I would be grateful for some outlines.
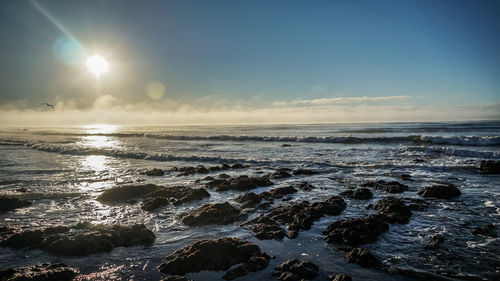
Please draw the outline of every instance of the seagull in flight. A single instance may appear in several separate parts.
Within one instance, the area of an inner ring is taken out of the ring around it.
[[[45,102],[44,104],[43,102],[43,105],[47,105],[46,106],[51,108],[54,109],[54,106],[51,104]]]

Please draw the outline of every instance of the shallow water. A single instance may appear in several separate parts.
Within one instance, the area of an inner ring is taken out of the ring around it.
[[[57,257],[38,250],[13,250],[0,247],[0,269],[48,261],[60,261],[79,268],[85,275],[81,279],[158,279],[164,275],[156,270],[163,257],[195,240],[228,236],[240,237],[252,241],[275,258],[266,270],[250,274],[237,280],[269,279],[274,266],[294,256],[311,261],[320,267],[319,280],[324,280],[328,274],[346,272],[356,280],[407,280],[407,278],[372,269],[366,269],[345,262],[343,253],[336,251],[322,239],[321,233],[331,222],[347,217],[358,217],[374,212],[365,208],[389,194],[374,189],[374,198],[368,201],[346,199],[348,206],[340,216],[322,218],[308,231],[301,231],[298,238],[281,242],[257,240],[237,223],[224,226],[190,227],[183,225],[179,218],[183,213],[207,203],[228,201],[234,204],[234,198],[242,193],[237,191],[219,192],[210,189],[210,198],[174,207],[170,206],[151,212],[142,211],[138,204],[103,205],[95,200],[102,191],[119,184],[137,182],[173,185],[202,186],[194,181],[206,175],[177,176],[174,167],[203,165],[211,166],[223,163],[241,163],[249,165],[248,169],[223,171],[231,175],[263,175],[280,167],[313,169],[322,173],[311,176],[295,176],[285,179],[273,179],[274,186],[253,190],[257,192],[306,180],[318,188],[311,191],[301,191],[291,196],[291,201],[307,200],[311,202],[325,199],[369,180],[396,180],[409,186],[409,190],[396,197],[418,198],[417,191],[426,186],[441,183],[452,183],[460,188],[462,196],[451,200],[426,199],[430,206],[426,212],[414,212],[408,225],[391,224],[389,231],[380,236],[377,242],[364,246],[382,259],[387,266],[442,274],[484,277],[496,270],[500,253],[499,239],[472,235],[472,228],[490,223],[500,225],[500,176],[479,174],[477,167],[481,160],[500,160],[500,122],[474,122],[469,123],[407,123],[316,125],[169,127],[120,127],[100,125],[74,128],[5,128],[0,130],[0,194],[35,200],[33,205],[0,215],[0,223],[32,229],[62,224],[69,225],[86,219],[94,223],[143,223],[155,232],[157,239],[151,247],[116,248],[110,252],[81,258]],[[444,234],[446,240],[437,250],[425,250],[424,246],[431,235]],[[187,275],[195,280],[219,280],[224,272],[203,272]],[[163,177],[149,177],[139,174],[143,169],[160,168],[167,172]],[[402,173],[412,175],[410,180],[401,180]],[[28,188],[28,193],[16,192],[21,187]],[[274,206],[290,203],[276,200]],[[267,210],[257,210],[252,216]]]

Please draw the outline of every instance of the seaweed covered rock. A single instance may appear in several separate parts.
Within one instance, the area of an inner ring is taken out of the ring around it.
[[[392,181],[388,182],[383,180],[368,182],[361,184],[361,187],[370,187],[390,193],[401,193],[407,190],[408,190],[408,186],[407,186],[396,181]]]
[[[205,189],[201,188],[192,188],[185,186],[170,186],[168,187],[163,187],[151,193],[147,194],[143,202],[141,207],[146,210],[153,210],[157,208],[162,207],[166,205],[170,202],[175,206],[179,205],[183,203],[200,200],[211,196]]]
[[[243,165],[238,163],[236,163],[232,165],[226,164],[224,164],[216,166],[206,167],[202,165],[200,165],[193,167],[187,167],[175,168],[174,170],[178,172],[178,176],[186,176],[194,174],[206,174],[211,172],[224,171],[232,169],[242,169],[247,167]]]
[[[329,278],[329,281],[352,281],[352,277],[346,274],[341,273],[339,274],[331,275],[327,278]]]
[[[273,239],[280,241],[285,237],[294,238],[298,235],[298,230],[309,230],[312,224],[325,215],[338,215],[346,208],[346,204],[342,198],[337,196],[333,196],[326,200],[310,204],[306,201],[297,203],[293,203],[286,206],[277,207],[266,214],[261,215],[254,219],[243,224],[255,233],[255,237],[262,240]],[[285,231],[281,226],[287,225],[289,232]]]
[[[254,207],[260,204],[260,207],[268,207],[275,199],[279,199],[284,197],[296,193],[300,189],[308,191],[314,188],[314,187],[306,182],[302,182],[294,186],[289,186],[279,187],[257,194],[253,192],[248,193],[237,197],[235,201],[242,204],[242,208]],[[262,203],[263,200],[266,203]]]
[[[308,169],[296,169],[293,171],[293,175],[315,175],[321,173],[318,171],[316,171]]]
[[[230,224],[244,217],[241,213],[240,209],[237,208],[227,202],[224,203],[206,204],[184,216],[181,220],[185,224],[193,226],[198,226],[212,224],[217,224],[221,225]]]
[[[266,267],[269,261],[269,256],[261,251],[260,247],[250,242],[234,238],[225,237],[213,240],[202,240],[194,242],[164,258],[163,263],[157,268],[163,273],[175,275],[182,275],[192,272],[198,272],[204,270],[223,271],[227,270],[233,266],[239,264],[244,264],[247,271],[253,271],[262,269]],[[255,267],[255,259],[263,261],[260,267]]]
[[[436,234],[436,235],[431,236],[428,243],[424,246],[424,248],[429,250],[438,248],[445,240],[444,236],[440,234]]]
[[[152,168],[154,169],[147,170],[142,173],[143,174],[149,176],[163,176],[165,174],[163,170],[158,168]]]
[[[253,192],[252,192],[242,195],[238,196],[235,200],[236,202],[240,203],[242,208],[248,208],[253,207],[261,203],[263,199],[262,196],[259,195]]]
[[[141,204],[141,209],[148,211],[154,211],[155,209],[163,207],[169,204],[170,202],[170,200],[168,198],[164,197],[148,197],[150,198],[145,198]]]
[[[278,168],[271,176],[271,178],[278,179],[291,177],[292,175],[288,172],[290,172],[290,169],[286,168]]]
[[[331,244],[340,249],[349,249],[364,244],[375,242],[380,234],[386,232],[389,228],[385,216],[379,214],[375,215],[369,215],[362,218],[353,218],[341,220],[331,223],[323,233],[323,236],[326,242]]]
[[[257,177],[248,177],[247,175],[243,175],[238,177],[226,179],[215,179],[209,182],[205,185],[209,188],[211,188],[218,191],[237,190],[243,191],[261,187],[269,186],[273,184],[267,176]]]
[[[44,263],[41,264],[23,267],[10,268],[0,272],[0,280],[5,281],[39,281],[48,280],[68,281],[72,280],[79,272],[76,268],[69,267],[64,264],[60,263]]]
[[[479,168],[481,173],[488,174],[500,174],[500,161],[490,160],[484,160],[480,162]]]
[[[360,265],[363,267],[377,267],[381,265],[381,261],[377,258],[367,250],[363,248],[353,248],[346,256],[346,260],[350,263],[355,263]]]
[[[275,270],[273,276],[277,277],[279,280],[286,281],[312,280],[316,278],[318,274],[319,268],[314,263],[307,261],[301,261],[297,259],[291,259],[284,262],[278,266],[274,268]]]
[[[141,184],[139,185],[126,185],[113,187],[104,191],[96,200],[102,203],[111,203],[120,201],[124,201],[136,198],[142,197],[148,194],[161,189],[161,187],[153,184]]]
[[[19,208],[29,206],[33,203],[32,202],[28,200],[22,200],[17,198],[1,197],[0,198],[0,213],[5,212]]]
[[[153,243],[155,239],[154,233],[142,224],[138,224],[130,226],[114,225],[94,225],[85,221],[84,223],[79,223],[71,227],[66,227],[62,226],[56,227],[51,227],[39,230],[31,230],[19,232],[11,235],[0,241],[0,246],[19,249],[27,247],[34,248],[38,248],[57,255],[78,256],[86,256],[90,254],[101,252],[108,252],[115,247],[141,245],[149,245]]]
[[[273,189],[269,191],[266,191],[260,194],[263,197],[267,199],[281,198],[281,197],[292,194],[297,192],[297,188],[296,190],[293,186],[286,186],[284,187],[278,187]]]
[[[432,197],[440,199],[449,199],[460,196],[461,194],[460,190],[454,185],[453,184],[450,184],[446,185],[436,185],[424,188],[424,189],[418,192],[418,196],[419,195],[423,197]]]
[[[403,201],[394,197],[387,197],[379,201],[375,205],[371,207],[376,210],[381,214],[385,216],[387,221],[391,223],[395,223],[406,224],[408,223],[412,214],[411,210],[405,205]]]
[[[362,200],[367,200],[372,198],[373,196],[372,192],[369,189],[365,188],[357,188],[359,189],[345,191],[340,193],[340,195],[345,197]]]
[[[487,236],[495,238],[497,237],[496,229],[494,225],[493,224],[489,224],[482,227],[475,227],[472,231],[473,234],[476,235],[480,235]]]

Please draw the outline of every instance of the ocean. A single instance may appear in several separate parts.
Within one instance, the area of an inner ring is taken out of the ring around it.
[[[0,214],[0,223],[29,230],[88,221],[94,224],[128,224],[143,223],[156,234],[156,241],[150,246],[118,247],[109,252],[80,257],[55,256],[39,249],[13,249],[0,246],[0,269],[58,260],[81,271],[80,281],[104,278],[111,280],[157,280],[166,275],[156,269],[164,257],[194,241],[224,237],[237,237],[258,244],[263,251],[274,257],[265,270],[250,273],[236,280],[270,280],[274,267],[293,257],[315,263],[319,268],[318,280],[326,280],[329,274],[348,273],[355,280],[412,280],[408,277],[389,273],[395,268],[412,271],[432,273],[457,279],[481,280],[500,270],[500,242],[498,238],[472,234],[472,229],[489,224],[500,226],[500,175],[479,173],[479,163],[484,160],[500,160],[500,121],[476,122],[390,123],[294,125],[200,126],[151,126],[137,127],[102,125],[77,127],[29,128],[0,128],[0,195],[32,200],[33,205]],[[219,191],[206,188],[211,197],[175,206],[171,205],[152,211],[141,210],[139,203],[103,204],[95,200],[103,191],[118,185],[137,183],[151,183],[164,186],[206,187],[203,178],[224,173],[232,177],[241,175],[260,176],[271,174],[280,168],[313,170],[314,174],[271,179],[273,185],[249,190],[258,193],[277,187],[290,186],[304,181],[314,186],[312,190],[302,190],[273,201],[269,207],[250,210],[248,219],[225,225],[187,226],[179,220],[184,214],[207,203],[227,202],[239,207],[234,198],[246,192],[237,190]],[[387,270],[363,268],[345,261],[344,254],[325,242],[322,233],[330,223],[347,218],[356,218],[377,212],[366,207],[389,195],[402,198],[425,199],[426,210],[414,211],[408,224],[394,224],[374,242],[362,246],[381,259]],[[347,208],[338,216],[325,216],[315,222],[309,230],[301,230],[297,238],[280,241],[256,239],[252,231],[239,225],[275,207],[305,200],[315,202],[357,187],[366,182],[379,180],[396,181],[409,187],[404,193],[391,194],[372,188],[373,198],[369,200],[344,198]],[[426,187],[440,184],[454,184],[462,194],[452,199],[423,198],[416,193]],[[178,168],[202,165],[209,167],[224,164],[243,164],[247,168],[198,174],[180,175]],[[193,280],[219,280],[225,272],[204,271],[186,275]],[[435,249],[424,248],[433,235],[441,235],[445,240]],[[146,176],[141,172],[157,167],[166,173],[162,176]]]

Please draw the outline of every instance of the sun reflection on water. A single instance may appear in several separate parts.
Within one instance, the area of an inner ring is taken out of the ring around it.
[[[92,124],[94,125],[90,125],[82,126],[82,127],[87,134],[111,134],[117,132],[120,127],[120,126],[115,125],[103,124]]]
[[[100,172],[106,169],[108,169],[108,161],[106,156],[92,155],[88,156],[86,156],[81,162],[82,167],[85,169],[92,170],[98,172]]]

